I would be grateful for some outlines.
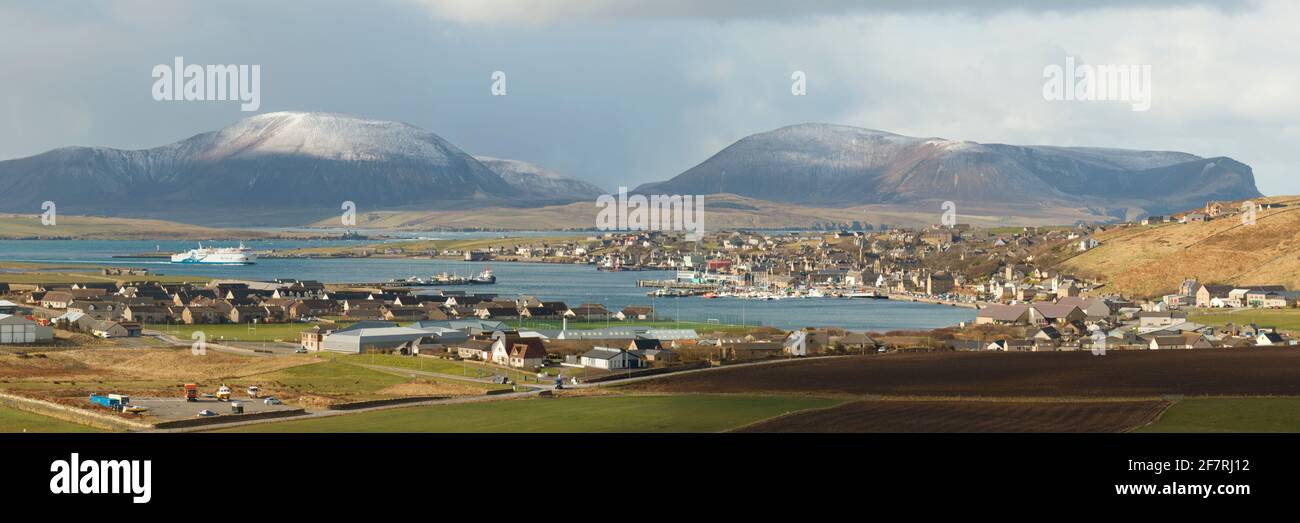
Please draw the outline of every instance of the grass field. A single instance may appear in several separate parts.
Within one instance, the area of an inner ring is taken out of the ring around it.
[[[264,385],[271,385],[275,388],[288,388],[297,392],[329,396],[364,397],[375,394],[382,389],[409,381],[409,378],[332,360],[319,363],[299,366],[247,377],[243,381],[258,382]]]
[[[727,430],[794,411],[834,406],[839,400],[806,397],[691,395],[675,396],[607,396],[497,401],[493,402],[394,409],[342,416],[246,426],[230,430],[244,432],[669,432],[715,432]]]
[[[362,365],[374,365],[437,373],[466,378],[484,378],[496,375],[505,375],[516,381],[524,381],[534,379],[534,374],[473,361],[456,361],[437,358],[376,354],[362,354],[334,355],[325,355],[341,362]]]
[[[1173,405],[1154,424],[1140,428],[1135,432],[1300,432],[1300,397],[1278,397],[1274,398],[1213,398],[1180,400]]]
[[[37,433],[60,432],[101,432],[100,430],[90,427],[4,406],[0,406],[0,433],[13,433],[30,432]]]
[[[145,324],[144,329],[156,330],[177,337],[183,340],[189,340],[194,331],[201,331],[205,333],[207,341],[213,342],[226,341],[282,341],[296,343],[300,341],[300,332],[313,328],[315,324],[305,323],[271,323],[254,325],[244,324],[213,324],[193,325]]]
[[[1249,309],[1236,312],[1206,312],[1189,314],[1188,321],[1210,325],[1222,325],[1228,323],[1242,324],[1251,323],[1261,326],[1275,327],[1288,332],[1300,332],[1300,309],[1272,309],[1264,310]]]

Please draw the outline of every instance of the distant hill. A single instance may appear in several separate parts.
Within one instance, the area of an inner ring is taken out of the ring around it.
[[[355,202],[358,212],[401,213],[415,222],[457,223],[469,228],[541,217],[528,228],[545,227],[544,222],[589,223],[585,214],[549,216],[574,201],[578,210],[587,209],[604,189],[523,161],[472,156],[433,133],[408,124],[329,113],[279,112],[248,117],[225,128],[152,149],[127,150],[99,147],[65,147],[30,157],[0,161],[0,212],[36,213],[48,199],[65,215],[100,215],[160,219],[210,226],[297,225],[339,218],[343,201]],[[1250,167],[1228,158],[1202,158],[1188,153],[987,144],[907,136],[845,126],[804,123],[746,137],[671,180],[639,186],[639,193],[735,195],[748,203],[736,208],[723,197],[710,200],[717,223],[767,227],[803,227],[811,223],[934,224],[940,219],[942,201],[956,201],[959,222],[993,224],[1054,224],[1125,219],[1199,206],[1210,200],[1235,200],[1259,196]]]
[[[44,226],[39,215],[0,214],[0,239],[87,239],[91,240],[106,239],[161,239],[186,240],[235,239],[245,240],[286,237],[312,237],[305,233],[255,231],[232,229],[222,229],[155,220],[83,216],[58,215],[55,226]]]
[[[1175,291],[1185,278],[1196,278],[1202,283],[1227,283],[1239,285],[1282,284],[1291,289],[1300,289],[1300,237],[1295,232],[1300,229],[1300,196],[1260,198],[1254,201],[1274,203],[1278,208],[1258,211],[1256,225],[1246,226],[1235,216],[1198,223],[1116,227],[1095,235],[1101,246],[1064,260],[1059,265],[1060,269],[1086,276],[1101,277],[1108,283],[1103,290],[1135,296],[1156,296]]]
[[[819,207],[773,202],[724,194],[705,196],[703,226],[707,232],[737,228],[758,229],[846,227],[856,221],[864,224],[920,227],[936,224],[941,212],[939,206],[895,205],[874,205],[843,207]],[[478,228],[496,230],[592,229],[598,209],[592,201],[534,207],[497,206],[486,203],[473,209],[386,211],[358,213],[356,226],[367,229],[420,230]],[[960,221],[977,226],[1015,226],[1099,221],[1107,217],[1069,208],[1047,209],[1034,206],[1020,207],[994,206],[990,207],[963,207]],[[312,224],[321,227],[337,227],[339,218],[333,217]]]
[[[545,200],[562,200],[566,201],[591,200],[608,192],[588,182],[556,173],[538,165],[517,160],[502,159],[484,156],[475,156],[474,158],[500,176],[508,183],[517,189],[524,197]]]
[[[432,132],[403,123],[373,120],[331,113],[278,112],[252,116],[222,130],[200,134],[166,146],[142,150],[125,150],[97,147],[66,147],[30,157],[0,162],[0,211],[39,212],[41,201],[53,200],[64,214],[160,215],[189,221],[238,209],[281,210],[316,208],[337,213],[343,201],[354,201],[359,208],[386,208],[451,200],[509,199],[522,197],[521,191],[469,155]]]
[[[828,124],[801,124],[747,136],[670,180],[642,185],[635,190],[642,193],[689,194],[729,193],[765,200],[810,205],[897,204],[951,199],[960,206],[1002,204],[1086,208],[1117,218],[1166,213],[1218,199],[1226,200],[1259,197],[1251,168],[1227,157],[1206,158],[1179,152],[987,144],[934,138],[916,138],[880,131]]]

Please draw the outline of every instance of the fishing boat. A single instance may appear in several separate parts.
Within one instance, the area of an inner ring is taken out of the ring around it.
[[[469,279],[469,283],[474,284],[496,284],[496,277],[490,268],[487,268],[476,276]]]
[[[435,285],[461,285],[469,283],[468,279],[464,277],[443,272],[431,278],[431,283]]]

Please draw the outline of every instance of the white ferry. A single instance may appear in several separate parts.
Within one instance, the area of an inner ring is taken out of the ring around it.
[[[242,241],[238,247],[220,248],[206,248],[199,244],[199,248],[190,250],[184,253],[175,254],[171,256],[171,263],[245,265],[254,264],[257,256],[252,250],[244,246]]]

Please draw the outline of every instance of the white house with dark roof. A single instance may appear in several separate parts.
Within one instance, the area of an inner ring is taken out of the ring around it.
[[[643,368],[645,363],[643,358],[639,355],[620,348],[600,347],[598,346],[580,356],[580,363],[581,367],[591,367],[609,370]]]

